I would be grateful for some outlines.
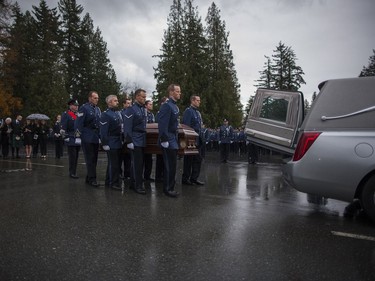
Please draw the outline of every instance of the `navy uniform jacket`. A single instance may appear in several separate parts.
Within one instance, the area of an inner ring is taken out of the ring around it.
[[[203,128],[201,131],[200,137],[201,137],[202,142],[206,142],[205,143],[209,141],[210,139],[210,132],[207,128]]]
[[[61,126],[62,128],[65,132],[65,136],[64,138],[68,146],[80,146],[80,144],[76,144],[75,141],[75,127],[74,129],[75,122],[76,118],[77,120],[77,115],[72,111],[71,110],[67,110],[62,114],[61,121]]]
[[[136,102],[132,106],[126,109],[123,115],[124,129],[124,135],[125,143],[132,143],[136,146],[141,147],[146,147],[146,110],[143,106]]]
[[[220,139],[221,143],[230,143],[233,139],[233,128],[231,126],[227,126],[223,125],[220,128],[219,137],[219,141]]]
[[[200,112],[195,107],[191,106],[188,106],[184,112],[183,117],[182,124],[184,124],[194,129],[197,134],[198,134],[197,141],[197,145],[201,145],[202,143],[201,139],[200,141],[201,133],[202,120]]]
[[[210,135],[210,141],[218,141],[219,137],[218,139],[218,132],[215,130],[213,130]]]
[[[83,142],[90,143],[99,143],[99,125],[101,112],[99,107],[91,105],[90,103],[86,103],[80,107],[75,124],[76,136],[81,138]]]
[[[101,141],[103,146],[108,145],[112,149],[120,149],[122,146],[121,134],[122,124],[122,120],[120,114],[113,109],[109,108],[101,114],[100,121],[100,135]]]
[[[246,136],[243,130],[239,132],[238,141],[241,142],[245,142],[246,140]]]
[[[179,149],[178,140],[178,125],[179,109],[174,100],[171,97],[168,101],[161,105],[160,110],[157,116],[158,121],[159,137],[159,143],[169,141],[169,149]]]

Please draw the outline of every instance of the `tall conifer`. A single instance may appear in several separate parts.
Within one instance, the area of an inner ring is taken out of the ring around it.
[[[240,101],[240,85],[238,82],[237,75],[235,67],[233,54],[228,40],[229,34],[226,30],[225,21],[221,21],[220,12],[215,3],[212,3],[208,11],[206,19],[206,37],[208,41],[208,52],[210,57],[208,70],[209,74],[209,79],[207,95],[207,103],[209,103],[210,109],[209,116],[210,126],[220,125],[223,117],[228,118],[234,126],[239,126],[242,121],[242,105]]]

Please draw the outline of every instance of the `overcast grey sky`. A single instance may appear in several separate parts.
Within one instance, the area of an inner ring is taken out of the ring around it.
[[[375,48],[375,0],[369,0],[219,0],[194,0],[194,6],[198,6],[198,10],[204,25],[209,5],[214,2],[221,11],[221,19],[225,21],[238,78],[241,85],[241,100],[244,105],[255,91],[254,85],[265,62],[264,56],[271,56],[280,41],[294,50],[298,59],[297,63],[304,71],[306,84],[300,89],[309,101],[314,91],[318,92],[318,84],[326,79],[353,77],[358,76],[363,66],[367,66],[369,58]],[[110,58],[120,82],[133,82],[144,88],[150,93],[155,90],[155,81],[153,77],[153,69],[157,64],[157,59],[151,56],[159,54],[172,0],[109,0],[103,1],[77,0],[78,4],[83,5],[84,13],[89,13],[94,22],[95,27],[99,27],[106,42]],[[23,11],[32,9],[32,5],[39,6],[39,0],[18,0]],[[45,0],[50,8],[57,7],[58,0]],[[194,93],[184,93],[190,95]]]

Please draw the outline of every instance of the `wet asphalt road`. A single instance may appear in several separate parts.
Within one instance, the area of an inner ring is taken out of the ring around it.
[[[227,164],[219,164],[217,153],[209,153],[202,167],[201,179],[207,183],[204,187],[176,185],[181,195],[178,199],[169,198],[162,194],[162,186],[157,183],[145,183],[148,195],[139,195],[129,190],[126,183],[124,192],[102,188],[96,189],[84,184],[85,169],[81,154],[78,172],[80,179],[76,180],[68,178],[67,158],[57,159],[50,157],[46,160],[38,159],[0,159],[0,280],[244,280],[375,280],[375,226],[365,217],[344,218],[343,214],[346,203],[333,200],[322,200],[317,204],[309,203],[306,195],[287,186],[282,180],[280,163],[260,163],[256,165],[249,165],[240,157]],[[98,180],[103,184],[106,164],[105,155],[101,152],[98,167]],[[178,161],[178,184],[181,179],[182,161]]]

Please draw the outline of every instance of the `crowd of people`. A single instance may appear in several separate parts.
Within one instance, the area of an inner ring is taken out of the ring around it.
[[[63,144],[63,140],[59,133],[54,134],[55,131],[60,131],[58,124],[60,122],[57,120],[55,125],[51,127],[47,124],[47,120],[36,120],[26,119],[25,123],[22,122],[23,118],[22,115],[17,115],[13,121],[10,117],[0,121],[0,142],[2,158],[6,159],[10,157],[13,158],[21,158],[20,149],[24,147],[25,149],[25,158],[36,158],[39,152],[41,158],[46,159],[47,155],[47,144],[49,139],[54,139],[56,146],[56,158],[60,158],[62,156]]]
[[[97,92],[91,91],[88,95],[88,101],[80,106],[77,100],[72,99],[67,102],[68,109],[56,118],[52,127],[48,126],[46,120],[33,120],[27,119],[23,125],[21,114],[14,120],[7,118],[0,124],[1,136],[2,158],[9,158],[9,148],[11,148],[13,158],[20,158],[19,150],[24,145],[26,158],[37,157],[39,147],[42,160],[47,157],[47,141],[49,136],[55,141],[55,158],[61,158],[63,154],[63,146],[67,147],[69,170],[69,178],[78,179],[77,170],[77,163],[81,149],[85,160],[86,168],[85,182],[92,187],[100,187],[97,178],[97,172],[98,153],[101,147],[107,154],[107,166],[105,180],[105,186],[116,190],[122,190],[124,180],[130,180],[130,188],[139,194],[146,194],[143,181],[157,181],[163,183],[163,191],[167,196],[175,198],[180,194],[175,190],[176,180],[176,170],[179,146],[178,137],[178,127],[180,123],[184,124],[192,128],[197,133],[196,142],[198,154],[183,156],[183,172],[181,181],[182,185],[204,185],[205,183],[199,179],[202,161],[207,151],[219,151],[221,163],[227,163],[230,152],[241,155],[249,154],[249,163],[256,163],[258,154],[256,148],[247,142],[243,129],[235,129],[229,124],[229,120],[225,118],[222,125],[216,129],[206,128],[199,110],[201,100],[198,95],[191,95],[190,104],[185,110],[181,118],[177,103],[181,95],[180,85],[172,84],[168,87],[168,95],[162,99],[159,111],[154,116],[152,100],[146,100],[147,94],[144,89],[137,89],[134,94],[134,101],[128,98],[122,101],[122,108],[118,108],[120,102],[115,94],[106,97],[107,108],[103,113],[98,106],[99,96]],[[145,152],[146,142],[146,123],[158,123],[158,144],[162,153],[156,155],[155,178],[151,178],[153,155]]]

